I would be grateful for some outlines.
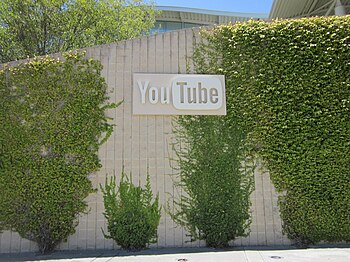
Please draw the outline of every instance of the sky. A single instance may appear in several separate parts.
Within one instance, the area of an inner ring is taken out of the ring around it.
[[[153,0],[157,6],[171,6],[188,7],[204,9],[224,11],[234,12],[253,13],[263,13],[268,14],[271,8],[273,0]]]

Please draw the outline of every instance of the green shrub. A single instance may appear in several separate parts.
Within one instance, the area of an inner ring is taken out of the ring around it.
[[[154,200],[151,188],[149,175],[147,175],[147,182],[144,189],[139,186],[135,186],[132,181],[128,179],[123,171],[121,180],[118,189],[116,187],[116,176],[111,177],[110,181],[106,180],[104,188],[100,185],[103,194],[105,210],[104,214],[107,220],[109,236],[104,233],[106,238],[114,239],[123,249],[132,250],[138,250],[146,248],[148,244],[157,242],[157,230],[160,219],[159,197],[157,195]]]
[[[323,17],[293,20],[266,22],[251,21],[246,23],[217,27],[205,34],[208,41],[197,49],[196,60],[198,70],[205,73],[222,72],[226,77],[228,116],[237,116],[237,121],[233,124],[246,132],[255,150],[263,160],[270,173],[271,178],[277,190],[282,193],[279,202],[284,232],[299,245],[305,245],[322,241],[350,241],[350,76],[350,15],[341,17]]]
[[[177,139],[177,151],[180,181],[178,185],[183,192],[180,198],[176,200],[175,205],[176,210],[172,216],[177,223],[185,227],[191,236],[191,240],[205,240],[207,246],[220,248],[228,246],[229,242],[240,236],[246,236],[251,221],[250,206],[250,195],[253,189],[253,167],[252,162],[245,158],[245,153],[242,146],[246,138],[242,131],[227,125],[227,117],[217,116],[183,116],[178,119],[175,132]]]
[[[68,236],[74,233],[78,215],[86,210],[87,205],[84,200],[93,190],[88,175],[101,167],[97,152],[101,142],[100,138],[102,133],[108,133],[112,132],[112,126],[108,124],[104,113],[106,108],[111,105],[106,104],[102,107],[106,100],[105,92],[107,87],[104,80],[100,75],[101,66],[99,62],[92,60],[87,60],[80,54],[67,54],[64,60],[60,60],[47,57],[38,59],[12,67],[5,67],[0,73],[0,228],[16,231],[23,237],[36,242],[41,253],[51,252],[59,243],[66,240]]]

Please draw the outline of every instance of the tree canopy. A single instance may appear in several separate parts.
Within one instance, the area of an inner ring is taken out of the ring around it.
[[[145,2],[141,0],[17,0],[2,0],[0,7],[0,62],[2,63],[18,59],[59,52],[96,45],[105,44],[116,41],[137,37],[148,32],[153,25],[157,11],[153,9],[153,4],[150,2]]]

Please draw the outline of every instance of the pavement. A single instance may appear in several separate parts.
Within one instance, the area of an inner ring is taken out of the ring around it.
[[[121,250],[79,251],[58,251],[48,255],[41,255],[33,253],[9,254],[0,254],[0,261],[8,262],[17,261],[36,261],[59,262],[73,261],[74,262],[350,262],[350,247],[338,248],[320,248],[298,249],[281,249],[274,247],[270,248],[260,247],[246,249],[240,248],[234,248],[223,250],[218,250],[206,248],[188,248],[166,249],[150,249],[139,252],[129,252]]]

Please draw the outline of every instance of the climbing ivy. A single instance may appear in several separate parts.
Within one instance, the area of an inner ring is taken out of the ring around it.
[[[284,232],[299,245],[305,245],[322,241],[350,241],[350,76],[350,15],[342,17],[323,17],[267,22],[252,21],[245,23],[216,27],[203,33],[206,41],[198,47],[195,58],[197,70],[202,73],[222,72],[226,78],[228,116],[237,116],[237,121],[232,122],[233,126],[244,130],[254,150],[264,161],[276,189],[280,192],[279,203]]]
[[[101,67],[100,63],[91,59],[87,60],[82,54],[69,53],[61,60],[48,57],[40,58],[14,66],[5,66],[0,72],[0,212],[0,227],[18,232],[20,236],[36,242],[41,253],[51,252],[61,241],[66,241],[68,236],[74,233],[78,215],[82,212],[86,212],[87,205],[84,199],[94,191],[88,176],[101,167],[97,152],[100,145],[112,131],[112,126],[108,123],[104,113],[106,108],[117,106],[113,104],[106,104],[106,83],[100,75]],[[100,138],[104,132],[105,138]]]
[[[227,247],[230,241],[240,236],[246,236],[249,231],[249,226],[251,222],[250,205],[250,195],[253,189],[253,177],[254,163],[248,159],[243,145],[245,141],[245,134],[239,129],[229,124],[231,120],[223,116],[183,116],[178,118],[174,129],[176,136],[175,148],[177,155],[177,164],[179,168],[179,178],[178,189],[181,193],[180,198],[175,200],[175,211],[172,215],[174,221],[186,228],[190,235],[192,240],[206,240],[206,246],[220,248]]]

